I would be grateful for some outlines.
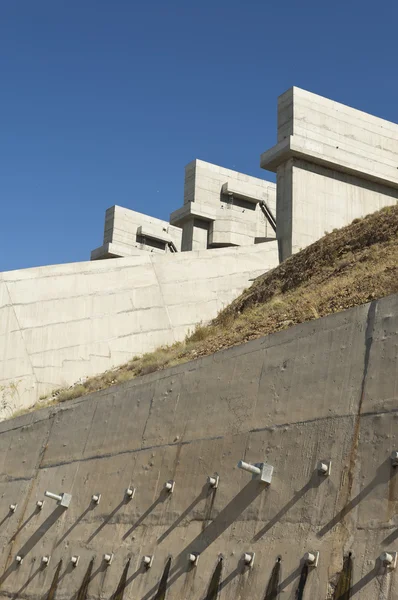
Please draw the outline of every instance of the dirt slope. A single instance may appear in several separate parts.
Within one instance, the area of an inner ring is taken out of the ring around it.
[[[311,320],[398,292],[398,204],[353,222],[340,230],[336,230],[287,260],[275,269],[260,277],[230,305],[209,325],[197,327],[194,333],[183,342],[163,348],[135,359],[120,367],[65,390],[56,391],[45,403],[59,402],[80,396],[141,375],[194,359],[303,322]]]

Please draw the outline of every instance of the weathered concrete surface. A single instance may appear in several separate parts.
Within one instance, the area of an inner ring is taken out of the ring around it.
[[[194,160],[185,167],[184,206],[171,214],[169,222],[182,228],[182,250],[195,250],[235,245],[244,246],[275,239],[275,232],[261,208],[261,203],[265,202],[272,214],[275,215],[276,195],[276,187],[274,183],[250,176],[200,160]]]
[[[166,253],[171,251],[170,246],[176,251],[181,251],[182,229],[171,225],[167,222],[138,212],[115,205],[106,210],[105,219],[103,245],[91,252],[91,260],[139,255],[144,251],[156,253]]]
[[[278,98],[278,144],[261,156],[261,167],[277,172],[277,206],[276,210],[277,232],[281,261],[323,236],[325,232],[348,224],[355,218],[364,216],[386,206],[396,204],[398,196],[398,125],[293,86]]]
[[[387,572],[376,560],[383,550],[398,550],[398,472],[391,467],[390,452],[398,447],[398,296],[391,297],[278,333],[194,362],[153,374],[71,403],[33,413],[0,424],[0,533],[2,548],[0,560],[0,597],[41,598],[50,588],[58,562],[63,559],[57,599],[69,598],[79,589],[91,558],[95,557],[88,598],[110,598],[115,591],[127,560],[131,556],[124,598],[153,599],[168,556],[172,556],[167,599],[203,600],[220,553],[224,558],[220,599],[262,600],[277,557],[281,557],[280,597],[325,600],[332,597],[331,587],[342,567],[344,553],[353,552],[353,585],[350,597],[365,600],[393,600],[398,595],[398,571]],[[267,460],[275,469],[271,487],[264,488],[235,466],[240,458],[252,462]],[[63,513],[48,499],[42,512],[35,512],[35,505],[47,489],[73,493],[71,507]],[[305,551],[320,550],[319,568],[309,572],[303,595],[297,594]],[[323,479],[315,470],[319,459],[332,459],[332,476]],[[244,551],[256,552],[254,568],[244,570],[240,559]],[[212,493],[206,484],[206,476],[215,473],[220,473],[220,487]],[[188,551],[201,552],[197,568],[188,569]],[[141,566],[143,554],[154,554],[153,568],[146,572]],[[168,497],[162,490],[164,481],[175,479],[175,493]],[[126,503],[124,492],[129,485],[137,488],[135,499]],[[101,557],[108,552],[116,553],[112,565],[106,569]],[[39,570],[40,556],[51,554],[50,567]],[[69,563],[71,555],[80,555],[79,566],[74,570]],[[91,495],[102,493],[100,506],[90,504]],[[23,564],[17,568],[14,559],[16,554],[24,554]],[[9,504],[18,502],[16,513],[8,514]]]
[[[56,387],[70,385],[81,378],[100,373],[137,355],[180,340],[200,322],[205,322],[213,317],[245,288],[250,286],[252,279],[278,264],[277,248],[276,242],[243,248],[234,248],[161,255],[155,255],[145,252],[141,256],[104,261],[86,262],[51,266],[0,273],[0,418],[10,416],[15,409],[31,405],[43,394],[49,393]]]

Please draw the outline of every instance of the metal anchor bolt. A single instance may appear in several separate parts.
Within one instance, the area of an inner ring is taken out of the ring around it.
[[[266,463],[255,463],[254,465],[241,460],[238,464],[238,468],[242,469],[248,472],[252,473],[253,477],[251,478],[260,480],[262,482],[270,484],[271,483],[273,471],[274,467]]]
[[[170,480],[165,483],[165,487],[164,485],[166,491],[171,494],[172,493],[174,492],[175,482],[174,480]]]
[[[49,491],[45,491],[45,496],[57,501],[57,503],[61,506],[65,508],[68,508],[71,500],[72,499],[72,495],[68,493],[66,493],[56,494]]]
[[[255,553],[253,552],[247,552],[249,553],[244,553],[243,557],[243,561],[245,565],[249,567],[253,567],[255,557]]]
[[[218,475],[214,475],[208,477],[207,481],[210,487],[214,489],[217,489],[219,484],[219,477]]]
[[[318,566],[319,558],[319,552],[317,551],[309,551],[311,552],[307,552],[304,556],[304,560],[309,566],[316,567]]]

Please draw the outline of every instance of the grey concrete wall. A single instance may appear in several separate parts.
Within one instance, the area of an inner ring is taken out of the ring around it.
[[[41,396],[61,386],[71,385],[81,378],[97,374],[160,346],[181,340],[201,322],[207,322],[251,284],[252,279],[278,264],[276,242],[255,246],[161,255],[141,252],[140,256],[111,260],[66,264],[0,273],[0,419],[9,416],[17,409],[32,405]]]
[[[182,229],[174,226],[165,221],[128,209],[115,205],[106,210],[105,219],[103,245],[91,252],[91,260],[139,255],[143,251],[158,253],[165,253],[170,252],[169,243],[171,242],[177,251],[181,251]]]
[[[280,598],[330,600],[346,555],[351,552],[353,565],[352,586],[349,597],[364,600],[393,600],[398,594],[398,571],[388,571],[377,559],[383,550],[398,550],[398,470],[391,467],[390,452],[398,448],[398,296],[394,296],[281,332],[185,365],[154,374],[64,405],[36,412],[0,424],[0,533],[2,549],[0,557],[0,597],[42,598],[50,588],[59,560],[63,560],[56,598],[72,598],[81,585],[91,559],[95,558],[88,591],[88,598],[110,598],[117,587],[127,560],[131,558],[123,597],[138,599],[154,598],[168,556],[172,556],[167,599],[203,600],[220,554],[223,558],[220,599],[262,600],[277,597],[265,592],[278,556],[281,560]],[[242,458],[250,462],[268,461],[275,469],[271,487],[264,487],[235,465]],[[64,512],[48,499],[41,513],[34,508],[46,489],[73,493],[71,506]],[[306,550],[320,551],[319,566],[306,574],[302,559]],[[316,468],[319,459],[332,459],[331,477],[319,477]],[[241,563],[242,552],[256,552],[254,568],[246,570]],[[207,475],[220,474],[219,488],[213,493],[206,483]],[[189,569],[187,557],[188,551],[201,552],[197,568]],[[154,555],[153,567],[147,571],[140,566],[144,554]],[[176,481],[173,495],[163,492],[163,483],[171,479]],[[127,503],[124,492],[129,485],[137,488],[134,499]],[[103,553],[116,554],[110,568],[102,562]],[[51,555],[51,563],[45,570],[39,567],[42,555]],[[103,494],[98,507],[89,501],[94,493]],[[80,555],[79,565],[75,570],[70,563],[71,555]],[[24,555],[22,566],[16,567],[15,555]],[[15,514],[7,510],[10,503],[19,503]]]
[[[396,166],[398,155],[398,125],[295,87],[282,94],[278,100],[278,144],[261,156],[261,167],[277,172],[277,234],[281,261],[320,238],[327,231],[344,226],[355,219],[397,202],[398,194],[398,179]]]
[[[183,228],[182,250],[194,250],[235,245],[250,245],[275,238],[274,230],[261,210],[260,202],[265,201],[274,216],[276,205],[276,188],[274,183],[250,176],[200,160],[194,160],[185,167],[184,206],[171,214],[170,222]]]

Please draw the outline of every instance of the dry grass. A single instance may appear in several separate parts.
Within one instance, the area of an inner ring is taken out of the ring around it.
[[[47,403],[62,402],[156,371],[197,358],[289,327],[368,302],[374,299],[398,292],[398,204],[355,221],[343,229],[334,231],[289,259],[272,271],[259,278],[233,302],[209,325],[198,325],[193,333],[184,341],[135,358],[119,368],[89,379],[68,389],[55,391]]]

